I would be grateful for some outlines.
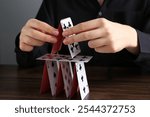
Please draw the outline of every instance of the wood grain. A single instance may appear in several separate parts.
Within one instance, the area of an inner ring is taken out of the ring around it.
[[[138,70],[139,69],[133,68],[128,68],[114,67],[110,68],[104,67],[95,67],[91,66],[93,67],[87,67],[87,75],[90,88],[90,95],[89,99],[92,100],[105,100],[109,99],[114,100],[119,100],[123,99],[124,100],[131,99],[135,100],[140,99],[150,99],[150,73],[143,73]],[[48,99],[48,100],[55,99],[62,100],[66,99],[64,94],[54,97],[51,96],[50,91],[45,94],[40,94],[40,86],[42,75],[42,67],[33,68],[27,69],[21,69],[16,66],[7,66],[1,65],[0,68],[0,99],[13,99],[11,100],[17,99],[26,100],[31,99],[35,100]],[[80,99],[78,94],[72,99]]]

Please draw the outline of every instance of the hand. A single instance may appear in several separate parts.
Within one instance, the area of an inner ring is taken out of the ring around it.
[[[64,39],[64,44],[70,44],[76,42],[88,41],[88,46],[91,48],[95,49],[96,52],[103,53],[115,53],[120,51],[125,48],[130,52],[134,54],[137,54],[138,52],[138,44],[137,33],[135,29],[129,26],[120,24],[118,23],[112,22],[106,19],[102,18],[98,18],[93,20],[81,23],[63,32],[63,36],[67,38]],[[77,35],[72,35],[75,34]],[[71,35],[73,36],[70,36]]]
[[[25,25],[22,29],[21,32],[20,37],[20,41],[19,46],[22,51],[24,51],[29,52],[33,50],[34,46],[42,46],[45,42],[52,43],[56,43],[57,41],[56,37],[58,34],[58,33],[57,29],[54,28],[44,22],[40,21],[36,19],[30,19]]]

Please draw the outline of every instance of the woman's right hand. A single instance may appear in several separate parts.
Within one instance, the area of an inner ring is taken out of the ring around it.
[[[27,52],[31,52],[35,46],[42,46],[45,42],[52,43],[56,43],[57,41],[56,37],[58,34],[59,33],[57,29],[54,28],[48,24],[44,22],[40,21],[36,19],[31,19],[29,20],[28,20],[24,27],[23,27],[21,31],[20,38],[19,48],[23,51]]]

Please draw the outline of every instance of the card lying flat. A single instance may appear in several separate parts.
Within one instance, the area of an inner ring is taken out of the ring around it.
[[[77,56],[73,58],[69,55],[65,55],[55,54],[46,54],[42,56],[36,59],[39,60],[44,60],[57,61],[72,62],[80,62],[78,61],[82,62],[86,62],[85,63],[89,62],[92,58],[92,56]]]

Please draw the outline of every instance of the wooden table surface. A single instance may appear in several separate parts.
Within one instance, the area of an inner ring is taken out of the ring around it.
[[[90,95],[89,99],[94,100],[99,100],[108,99],[112,100],[121,99],[150,99],[150,73],[140,73],[137,69],[133,68],[127,68],[115,67],[111,68],[101,67],[87,67],[86,69],[87,73],[88,81],[90,88]],[[0,65],[0,99],[26,99],[24,100],[33,99],[38,100],[45,99],[49,100],[54,99],[61,99],[59,100],[66,99],[64,95],[60,95],[56,97],[52,97],[50,93],[50,92],[44,94],[40,94],[40,86],[42,75],[42,67],[33,68],[27,69],[21,69],[16,66]],[[78,95],[73,98],[74,99],[80,99]]]

